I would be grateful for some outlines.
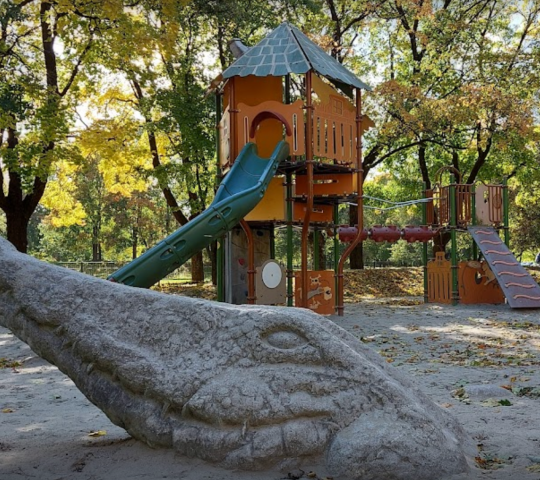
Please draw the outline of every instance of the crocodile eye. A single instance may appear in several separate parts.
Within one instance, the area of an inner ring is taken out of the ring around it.
[[[268,334],[265,337],[266,342],[273,347],[284,350],[288,350],[296,348],[304,345],[308,343],[307,339],[303,336],[296,332],[289,330],[281,330],[279,331],[275,331]]]

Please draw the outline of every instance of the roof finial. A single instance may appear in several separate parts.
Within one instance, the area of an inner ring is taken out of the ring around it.
[[[230,50],[233,54],[235,58],[236,59],[240,58],[248,49],[249,51],[249,47],[244,44],[240,39],[236,38],[233,38],[228,44]]]

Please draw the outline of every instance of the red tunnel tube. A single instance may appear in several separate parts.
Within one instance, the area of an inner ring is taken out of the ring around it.
[[[395,242],[401,238],[401,230],[396,226],[388,226],[374,225],[370,230],[370,239],[376,242]]]
[[[403,239],[410,243],[415,242],[421,242],[425,243],[432,239],[437,234],[437,230],[433,230],[426,226],[407,226],[403,228],[402,237]]]
[[[352,227],[350,226],[340,226],[339,229],[339,239],[341,242],[348,243],[352,242],[356,238],[358,229],[357,230],[357,226]],[[360,240],[365,241],[368,237],[368,230],[363,228],[363,233]]]

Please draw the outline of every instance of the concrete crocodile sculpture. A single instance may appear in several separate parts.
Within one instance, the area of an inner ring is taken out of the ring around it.
[[[283,469],[321,462],[337,479],[367,479],[434,480],[468,470],[463,448],[465,436],[454,419],[411,385],[394,367],[387,366],[379,356],[331,321],[303,309],[235,306],[162,294],[115,284],[47,264],[17,252],[8,242],[0,238],[0,322],[38,353],[70,377],[81,391],[117,425],[127,430],[132,436],[154,447],[170,447],[185,455],[198,457],[231,469]]]

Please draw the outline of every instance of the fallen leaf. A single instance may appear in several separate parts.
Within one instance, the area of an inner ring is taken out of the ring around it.
[[[502,399],[498,400],[493,398],[489,398],[479,403],[484,406],[489,407],[510,406],[513,404],[507,399]]]
[[[14,411],[13,409],[9,408],[4,408],[3,410],[2,408],[2,413],[13,413]]]
[[[107,434],[106,430],[99,430],[97,431],[93,431],[88,434],[88,436],[93,437],[105,436]]]

